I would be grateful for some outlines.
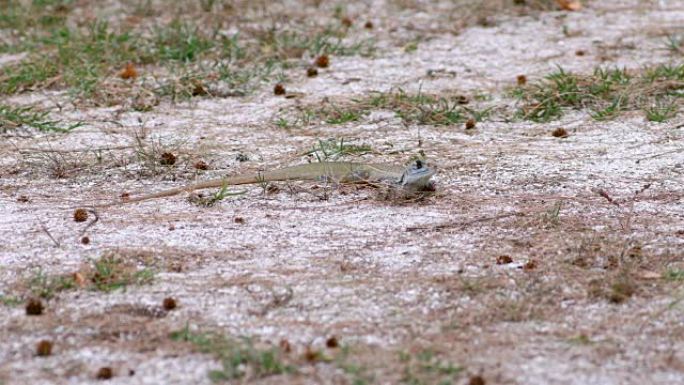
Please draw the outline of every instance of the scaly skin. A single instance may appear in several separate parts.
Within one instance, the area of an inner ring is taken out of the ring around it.
[[[172,196],[182,193],[203,189],[227,186],[279,181],[328,181],[336,183],[369,183],[386,184],[412,190],[418,190],[427,186],[434,171],[427,167],[424,162],[418,160],[412,162],[408,167],[402,166],[379,164],[368,164],[349,162],[321,162],[289,167],[255,174],[243,175],[214,179],[190,185],[110,203],[97,207],[107,207],[120,204],[131,203]]]

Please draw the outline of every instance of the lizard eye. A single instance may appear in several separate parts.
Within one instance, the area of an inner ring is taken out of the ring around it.
[[[420,169],[423,168],[423,162],[420,160],[416,160],[415,163],[415,167],[416,169]]]

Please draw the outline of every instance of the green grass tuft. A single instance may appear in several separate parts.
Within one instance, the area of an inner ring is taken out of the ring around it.
[[[0,105],[0,132],[5,132],[9,130],[24,126],[32,127],[41,131],[47,131],[66,132],[82,125],[84,123],[80,122],[65,126],[61,125],[61,121],[48,120],[48,112],[36,112],[33,107],[12,107],[5,105]]]
[[[217,33],[206,34],[201,32],[198,27],[178,20],[173,20],[168,26],[155,28],[152,43],[152,50],[151,55],[163,61],[168,61],[191,62],[197,60],[204,53],[215,47],[217,38]]]
[[[138,269],[133,267],[114,255],[106,255],[92,262],[92,271],[90,279],[93,285],[94,290],[105,292],[111,292],[120,289],[124,289],[130,285],[139,285],[148,284],[152,282],[154,278],[154,272],[149,269]]]
[[[440,97],[421,93],[409,94],[400,89],[396,91],[372,93],[369,97],[361,99],[355,99],[344,105],[335,105],[329,104],[315,110],[305,109],[300,114],[297,123],[307,124],[315,120],[320,120],[328,124],[339,124],[353,121],[357,121],[374,110],[392,110],[403,122],[423,125],[450,126],[460,124],[471,118],[479,121],[487,118],[491,114],[491,109],[477,110],[468,108],[463,105],[468,102],[466,98],[460,95]]]
[[[666,270],[663,274],[663,278],[668,281],[675,282],[679,282],[684,281],[684,269],[671,268]]]
[[[643,110],[648,120],[663,122],[677,114],[680,108],[684,87],[684,65],[675,66],[661,65],[659,66],[638,71],[630,71],[618,68],[610,69],[597,68],[592,75],[579,75],[568,72],[560,68],[536,84],[520,86],[511,92],[522,104],[515,115],[519,118],[540,122],[547,122],[562,117],[566,109],[589,109],[593,118],[597,120],[605,120],[614,118],[626,111]]]
[[[439,359],[436,353],[429,349],[425,349],[413,355],[405,352],[399,352],[399,361],[404,364],[404,370],[402,379],[402,383],[414,385],[431,384],[453,384],[464,370],[464,368],[447,361]]]
[[[317,145],[313,146],[311,150],[303,154],[306,155],[313,155],[317,158],[319,162],[324,161],[333,161],[348,155],[361,155],[369,153],[373,151],[370,146],[364,144],[360,145],[346,144],[343,137],[339,140],[332,138],[327,140],[319,140]]]
[[[247,377],[256,378],[261,378],[270,376],[295,372],[296,368],[283,362],[280,352],[276,348],[260,349],[255,347],[251,340],[247,338],[234,339],[213,333],[199,333],[190,331],[187,325],[184,329],[171,333],[170,338],[175,341],[182,341],[190,343],[201,352],[210,354],[220,360],[222,364],[222,369],[209,371],[208,375],[211,380],[217,382],[235,380]]]
[[[73,277],[60,275],[52,276],[45,273],[41,270],[37,270],[28,280],[28,288],[32,295],[33,296],[48,299],[53,298],[57,293],[75,288],[76,284]]]

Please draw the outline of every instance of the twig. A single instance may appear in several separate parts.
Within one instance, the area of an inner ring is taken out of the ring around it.
[[[62,75],[57,75],[52,78],[47,80],[42,86],[41,88],[46,89],[50,87],[54,84],[62,79]]]
[[[680,152],[684,152],[684,148],[680,148],[682,149],[678,149],[665,152],[646,157],[640,158],[635,161],[636,163],[640,163],[643,160],[647,160],[663,156],[671,154]]]
[[[462,222],[448,222],[431,226],[421,226],[407,227],[405,231],[409,232],[423,230],[434,230],[436,231],[449,228],[458,228],[463,229],[473,224],[494,221],[506,218],[513,217],[522,217],[527,215],[526,213],[518,212],[510,213],[498,215],[497,216],[480,218],[474,220]]]
[[[135,146],[129,145],[124,146],[107,147],[95,148],[73,149],[64,150],[58,149],[50,149],[30,148],[16,149],[21,153],[64,153],[85,152],[112,151],[119,150],[123,150],[132,148]]]
[[[55,239],[47,228],[44,224],[45,223],[40,222],[41,227],[44,232],[45,232],[55,245],[57,247],[61,247],[61,244]]]
[[[618,207],[620,207],[620,204],[615,201],[605,190],[601,189],[593,189],[594,192],[600,196],[604,198],[610,203]]]
[[[285,293],[279,294],[271,287],[268,288],[271,294],[271,299],[259,310],[254,310],[248,312],[252,315],[265,316],[268,312],[275,308],[287,305],[291,301],[293,297],[293,289],[289,286],[285,286]],[[249,287],[248,285],[243,288],[254,298],[255,294]]]
[[[92,214],[93,214],[94,218],[91,222],[86,225],[79,235],[79,237],[82,237],[90,227],[92,227],[95,223],[99,221],[99,217],[96,210],[92,208],[85,209]]]

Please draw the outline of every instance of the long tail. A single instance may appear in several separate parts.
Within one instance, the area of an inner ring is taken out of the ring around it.
[[[167,190],[147,195],[136,196],[94,207],[108,207],[122,204],[133,203],[153,199],[172,196],[186,192],[209,188],[214,188],[231,185],[254,184],[253,183],[294,180],[315,180],[326,175],[333,176],[337,173],[341,179],[351,174],[355,163],[345,163],[342,172],[329,165],[330,170],[322,169],[311,170],[311,164],[288,167],[267,172],[214,179],[182,187]],[[330,164],[339,168],[339,164],[335,163]]]
[[[155,193],[145,195],[123,198],[121,200],[94,206],[99,208],[115,206],[115,205],[133,203],[154,199],[173,196],[186,192],[190,192],[203,189],[221,187],[227,185],[238,185],[256,183],[260,180],[260,176],[235,176],[237,177],[219,178],[201,182],[177,188],[162,191]]]

